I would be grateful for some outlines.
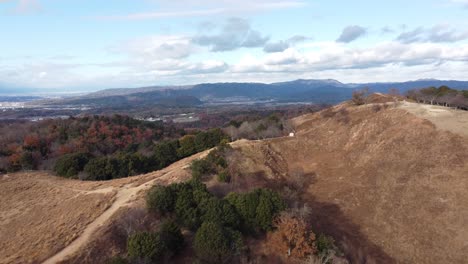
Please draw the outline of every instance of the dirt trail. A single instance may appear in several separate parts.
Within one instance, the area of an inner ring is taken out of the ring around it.
[[[50,258],[43,262],[45,264],[52,264],[62,262],[75,253],[81,248],[88,243],[91,237],[95,232],[99,228],[109,220],[114,214],[118,210],[123,207],[136,198],[137,195],[140,191],[149,189],[157,180],[174,172],[177,168],[175,168],[161,175],[161,176],[148,181],[136,187],[132,187],[132,183],[126,185],[119,190],[115,196],[115,200],[109,208],[102,214],[87,226],[83,233],[69,245]],[[102,189],[95,191],[91,191],[86,193],[105,192],[112,191],[113,187]]]
[[[43,262],[43,264],[50,264],[63,262],[78,252],[92,240],[94,235],[99,228],[108,223],[108,222],[118,210],[130,204],[138,198],[138,194],[142,191],[148,190],[150,188],[157,182],[173,182],[179,180],[180,172],[187,168],[192,160],[206,156],[211,150],[207,150],[177,162],[162,170],[153,172],[146,175],[131,179],[129,177],[127,182],[124,181],[127,179],[122,179],[125,183],[122,187],[112,186],[95,190],[81,190],[75,189],[75,191],[85,194],[108,193],[115,191],[117,192],[111,205],[100,215],[96,219],[86,226],[83,232],[71,243],[57,253]]]

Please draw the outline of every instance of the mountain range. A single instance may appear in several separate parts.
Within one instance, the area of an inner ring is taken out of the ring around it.
[[[444,80],[427,79],[404,82],[370,83],[343,83],[333,79],[317,80],[300,79],[293,81],[267,84],[263,83],[208,83],[186,86],[157,86],[137,88],[107,89],[81,96],[68,98],[53,103],[64,103],[73,105],[84,104],[102,107],[127,106],[169,105],[174,106],[194,106],[206,103],[273,102],[281,103],[298,102],[323,103],[333,104],[349,99],[355,90],[367,87],[373,92],[385,93],[394,88],[403,93],[411,89],[423,88],[433,86],[438,87],[444,85],[457,89],[468,89],[468,81]]]

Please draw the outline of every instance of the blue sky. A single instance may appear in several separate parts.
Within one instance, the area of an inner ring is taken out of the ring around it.
[[[85,91],[116,87],[135,87],[153,85],[179,85],[207,82],[255,81],[260,82],[272,82],[306,78],[322,79],[331,78],[346,82],[400,81],[429,78],[468,80],[468,0],[357,1],[245,0],[112,0],[107,1],[85,0],[0,0],[0,89],[33,88],[39,91],[58,91],[62,92]]]

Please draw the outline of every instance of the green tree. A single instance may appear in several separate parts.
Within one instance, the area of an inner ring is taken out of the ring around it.
[[[178,191],[177,198],[175,205],[175,212],[178,219],[182,225],[192,230],[196,230],[200,226],[201,222],[200,216],[201,218],[200,212],[197,207],[197,205],[194,199],[193,191],[190,185],[186,185]]]
[[[91,159],[84,168],[84,170],[87,174],[88,175],[87,179],[90,180],[108,180],[112,179],[112,173],[108,171],[107,166],[107,157],[103,157],[99,158]]]
[[[264,231],[271,230],[273,220],[280,212],[286,208],[286,205],[279,195],[274,191],[267,189],[257,189],[251,192],[243,194],[233,193],[229,194],[226,198],[227,201],[235,207],[242,219],[244,232],[260,230]]]
[[[179,158],[184,158],[192,155],[196,153],[195,138],[195,136],[193,135],[186,135],[179,140],[179,144],[180,146],[177,152]]]
[[[265,231],[271,230],[273,226],[273,220],[280,212],[286,208],[286,204],[284,202],[277,193],[271,190],[267,189],[259,189],[259,202],[256,209],[256,223],[258,227]]]
[[[158,185],[151,188],[148,193],[146,199],[147,206],[149,210],[155,212],[163,214],[169,213],[174,211],[175,202],[177,197],[175,192],[169,187],[166,187]]]
[[[227,263],[231,258],[234,255],[240,251],[242,247],[242,239],[239,233],[223,227],[221,224],[212,222],[204,222],[196,233],[194,238],[193,247],[198,258],[209,263]]]
[[[54,170],[59,176],[71,178],[77,176],[78,173],[82,171],[90,159],[90,155],[85,153],[78,153],[74,154],[67,154],[62,156],[57,160],[55,165]]]
[[[140,233],[136,233],[132,235],[128,238],[127,245],[128,252],[129,256],[135,259],[155,260],[163,255],[166,249],[164,242],[161,238],[160,235],[155,233],[142,232]]]
[[[192,173],[192,177],[199,180],[204,176],[210,173],[214,172],[214,170],[212,164],[206,159],[200,159],[198,160],[194,160],[191,164],[190,168]]]
[[[169,165],[178,160],[177,150],[179,146],[178,147],[179,143],[177,139],[173,141],[168,141],[162,142],[158,144],[155,146],[153,158],[158,161],[158,169],[161,169]]]
[[[32,151],[25,151],[21,156],[21,165],[24,170],[33,170],[37,168],[37,164],[38,162],[35,158]]]
[[[200,204],[199,207],[201,211],[202,215],[201,219],[205,222],[213,222],[218,223],[222,225],[231,227],[235,229],[239,228],[240,223],[239,218],[240,218],[235,208],[225,200],[221,200],[212,196],[211,198],[203,200]]]
[[[159,232],[162,240],[166,244],[166,248],[169,250],[172,255],[175,255],[180,252],[180,251],[184,246],[184,238],[181,232],[180,228],[175,222],[170,220],[166,220],[162,225]]]

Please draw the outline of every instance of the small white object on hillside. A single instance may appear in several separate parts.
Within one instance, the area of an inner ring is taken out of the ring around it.
[[[295,135],[295,133],[291,132],[290,134],[289,132],[289,137],[294,137]]]

